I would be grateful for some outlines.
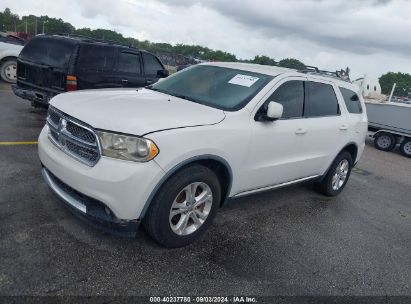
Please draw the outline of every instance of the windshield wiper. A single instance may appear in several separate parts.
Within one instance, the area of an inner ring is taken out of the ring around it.
[[[170,95],[175,97],[179,98],[189,101],[191,101],[196,103],[200,103],[196,100],[191,98],[191,97],[181,94],[176,94],[171,92],[165,91],[155,88],[154,89],[152,85],[148,85],[150,86],[146,86],[145,88],[155,91]]]
[[[172,94],[168,93],[171,95],[175,97],[190,101],[196,102],[196,101],[189,97],[185,95],[176,94]]]

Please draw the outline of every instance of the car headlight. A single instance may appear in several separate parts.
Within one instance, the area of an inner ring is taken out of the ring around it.
[[[150,140],[141,137],[124,135],[107,132],[97,132],[101,143],[102,153],[103,157],[104,156],[130,161],[141,162],[146,162],[151,160],[157,156],[159,152],[158,147]]]

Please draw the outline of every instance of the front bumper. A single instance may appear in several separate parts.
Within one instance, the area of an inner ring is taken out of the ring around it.
[[[117,219],[109,209],[105,205],[98,201],[84,195],[65,184],[43,166],[42,171],[42,175],[45,181],[53,192],[66,204],[75,215],[91,224],[95,227],[111,234],[128,237],[134,237],[138,229],[140,221],[136,220],[126,221]]]
[[[59,149],[48,139],[46,128],[43,128],[39,138],[39,157],[44,168],[43,173],[47,182],[54,192],[80,214],[88,218],[93,218],[110,225],[115,224],[137,223],[141,217],[142,212],[151,194],[160,180],[164,176],[164,172],[155,161],[140,163],[131,162],[102,157],[94,167],[87,166],[69,156]],[[109,211],[106,214],[106,206]]]

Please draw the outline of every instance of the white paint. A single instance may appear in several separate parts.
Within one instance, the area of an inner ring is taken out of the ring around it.
[[[1,42],[0,43],[0,60],[1,60],[6,57],[13,57],[17,58],[19,54],[23,48],[23,46],[9,43]]]
[[[50,142],[43,129],[39,139],[39,154],[41,161],[50,171],[64,182],[75,189],[106,204],[119,219],[135,219],[139,217],[149,196],[154,190],[163,176],[180,164],[190,159],[205,155],[211,155],[225,160],[232,170],[233,179],[229,197],[256,189],[282,184],[310,176],[323,175],[342,148],[349,143],[355,143],[358,147],[357,162],[363,152],[367,128],[367,117],[365,111],[361,114],[349,114],[338,87],[343,87],[358,92],[358,88],[353,84],[328,77],[302,74],[292,70],[256,65],[236,63],[211,63],[214,65],[243,70],[245,75],[249,72],[257,72],[276,76],[242,109],[232,112],[226,112],[179,99],[168,95],[147,90],[94,90],[58,95],[51,103],[57,108],[95,128],[131,134],[140,135],[150,132],[147,138],[155,142],[161,152],[154,160],[144,163],[131,162],[102,157],[96,165],[91,168],[82,164],[59,150]],[[341,112],[338,116],[278,120],[273,122],[255,122],[255,114],[281,84],[291,80],[307,80],[331,84],[337,96]],[[361,104],[365,110],[364,100],[360,96]]]

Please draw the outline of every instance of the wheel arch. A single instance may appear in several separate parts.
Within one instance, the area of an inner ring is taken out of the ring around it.
[[[356,143],[352,142],[348,144],[338,153],[338,156],[341,152],[346,151],[350,153],[352,157],[353,163],[354,165],[356,162],[356,161],[358,153],[358,147]]]
[[[0,59],[0,65],[9,60],[13,60],[17,61],[17,57],[16,56],[8,55],[10,56],[5,56]]]
[[[176,173],[185,168],[194,164],[200,164],[212,170],[217,176],[219,180],[221,186],[222,194],[222,198],[220,203],[220,207],[225,203],[229,196],[230,191],[232,186],[233,176],[231,167],[227,161],[223,158],[219,156],[206,154],[208,155],[203,155],[192,157],[176,165],[165,174],[162,178],[157,184],[151,193],[145,204],[143,209],[139,217],[140,220],[143,219],[152,202],[154,198],[158,192],[162,187],[167,180]]]
[[[347,151],[351,155],[353,162],[353,166],[355,166],[358,153],[358,145],[354,142],[350,142],[341,149],[332,160],[331,164],[329,165],[327,169],[321,177],[319,177],[318,181],[321,182],[324,178],[326,176],[335,160],[343,151]]]

